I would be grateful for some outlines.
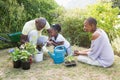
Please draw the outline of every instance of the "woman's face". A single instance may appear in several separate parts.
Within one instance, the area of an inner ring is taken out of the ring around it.
[[[89,32],[91,32],[93,28],[93,26],[89,24],[89,23],[86,19],[84,22],[84,31]]]

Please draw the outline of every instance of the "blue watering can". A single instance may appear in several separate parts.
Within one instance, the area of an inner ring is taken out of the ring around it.
[[[66,50],[64,46],[56,46],[54,49],[54,53],[52,53],[48,52],[48,53],[53,60],[55,64],[59,64],[63,62],[64,62],[64,58],[65,56]]]

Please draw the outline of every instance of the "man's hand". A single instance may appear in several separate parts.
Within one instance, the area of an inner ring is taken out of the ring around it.
[[[25,44],[23,43],[28,42],[28,36],[27,35],[23,35],[22,33],[21,37],[21,41],[20,39],[21,44]]]

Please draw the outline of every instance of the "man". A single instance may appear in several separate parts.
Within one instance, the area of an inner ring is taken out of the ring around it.
[[[23,28],[21,38],[21,43],[24,44],[26,42],[31,42],[31,43],[36,45],[43,44],[47,41],[48,37],[46,36],[42,36],[42,32],[45,28],[47,31],[50,27],[50,26],[46,19],[42,17],[38,18],[37,19],[26,22]]]
[[[79,50],[74,51],[75,56],[76,55],[79,55],[78,60],[79,61],[92,65],[106,67],[108,67],[112,65],[114,61],[114,53],[113,51],[108,37],[104,30],[97,28],[97,23],[96,19],[95,19],[91,17],[87,19],[84,21],[84,30],[87,32],[91,32],[92,34],[92,38],[91,45],[90,49],[82,51],[77,51]]]

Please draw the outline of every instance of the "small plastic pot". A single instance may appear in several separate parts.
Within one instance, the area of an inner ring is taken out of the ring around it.
[[[16,68],[20,68],[21,66],[21,60],[16,60],[18,61],[13,61],[13,67]]]
[[[37,53],[39,54],[35,54],[34,58],[35,62],[39,62],[43,61],[43,52],[41,51],[39,52]]]
[[[74,61],[68,62],[70,61],[65,61],[64,65],[67,67],[71,67],[76,66],[76,62]]]
[[[30,69],[30,61],[22,61],[22,66],[21,66],[23,70],[27,70]]]

